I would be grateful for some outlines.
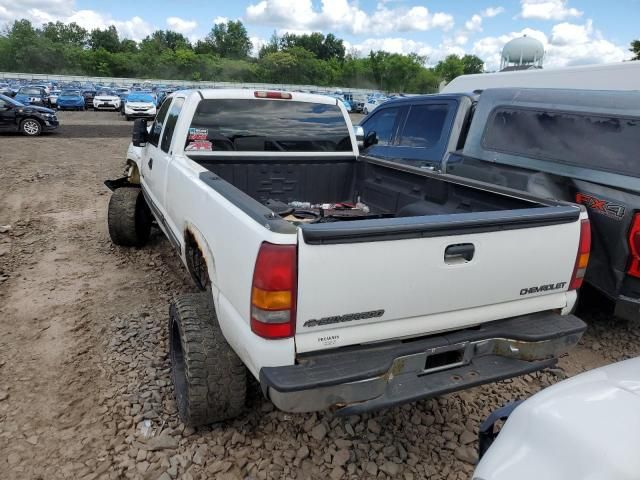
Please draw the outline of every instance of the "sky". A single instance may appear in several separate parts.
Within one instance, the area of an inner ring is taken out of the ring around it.
[[[306,33],[314,31],[333,33],[344,40],[348,51],[363,55],[378,49],[400,53],[417,53],[428,58],[427,63],[433,65],[449,54],[475,54],[484,60],[489,71],[499,67],[501,49],[508,40],[527,34],[540,40],[546,49],[545,68],[623,61],[630,57],[629,43],[639,37],[640,0],[434,0],[430,1],[398,0],[144,0],[0,0],[0,25],[24,17],[38,24],[49,21],[74,21],[87,29],[102,28],[112,24],[116,26],[121,37],[139,40],[157,29],[171,29],[182,33],[193,41],[205,37],[215,23],[239,19],[245,24],[256,50],[275,33]]]

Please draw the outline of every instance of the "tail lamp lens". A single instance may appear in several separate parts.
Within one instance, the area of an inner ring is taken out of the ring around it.
[[[640,278],[640,213],[633,214],[634,215],[629,233],[628,240],[630,254],[629,259],[629,266],[627,272],[629,275]]]
[[[253,278],[251,297],[251,328],[254,333],[267,339],[286,338],[295,335],[296,303],[297,275],[297,254],[295,245],[277,245],[264,242],[260,248],[256,262]]]
[[[581,225],[579,246],[573,273],[569,288],[571,291],[581,287],[585,276],[589,260],[591,244],[591,232],[589,220],[581,220]]]

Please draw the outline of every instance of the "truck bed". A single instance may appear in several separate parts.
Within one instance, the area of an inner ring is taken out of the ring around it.
[[[292,202],[307,202],[312,204],[363,203],[369,208],[369,216],[374,219],[418,217],[483,212],[501,212],[550,206],[525,195],[518,195],[474,182],[433,173],[376,159],[364,159],[342,158],[317,160],[306,158],[284,160],[268,158],[245,159],[236,158],[198,159],[197,163],[263,205],[276,200],[285,204]],[[331,221],[351,220],[347,215]]]

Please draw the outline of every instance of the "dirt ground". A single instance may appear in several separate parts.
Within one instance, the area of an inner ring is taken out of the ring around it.
[[[60,131],[34,139],[11,134],[0,134],[0,405],[0,477],[4,479],[95,479],[140,478],[154,480],[217,478],[397,478],[468,479],[473,471],[478,425],[490,411],[515,398],[525,398],[565,376],[640,354],[640,328],[615,319],[595,309],[582,314],[590,328],[577,349],[561,360],[557,369],[362,416],[339,418],[329,413],[294,415],[277,412],[253,385],[245,417],[195,431],[183,427],[177,418],[168,371],[166,332],[169,300],[173,294],[195,290],[166,239],[156,232],[147,248],[130,250],[112,246],[106,230],[106,210],[109,194],[102,181],[120,176],[132,126],[114,112],[62,112]]]

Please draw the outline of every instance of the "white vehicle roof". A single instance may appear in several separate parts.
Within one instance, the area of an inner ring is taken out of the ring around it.
[[[581,480],[588,479],[637,480],[640,475],[640,357],[586,372],[545,389],[518,406],[510,416],[496,440],[479,463],[473,478],[477,480]]]
[[[553,69],[540,69],[467,75],[457,77],[442,89],[440,93],[470,93],[476,90],[483,90],[488,88],[509,87],[550,88],[561,88],[591,90],[640,90],[640,62],[623,62],[619,63],[596,65],[569,67]]]

